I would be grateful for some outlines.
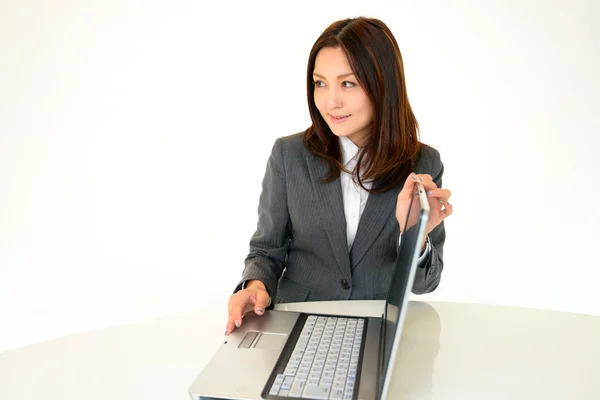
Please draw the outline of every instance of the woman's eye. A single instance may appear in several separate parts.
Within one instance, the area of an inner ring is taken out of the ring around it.
[[[324,86],[324,83],[322,81],[316,80],[317,81],[313,81],[313,85],[316,87],[320,87]]]
[[[350,88],[356,86],[356,84],[352,82],[348,81],[344,81],[343,83],[342,81],[342,86],[345,88]]]

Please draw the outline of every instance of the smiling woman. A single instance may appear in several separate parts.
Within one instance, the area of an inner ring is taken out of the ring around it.
[[[422,182],[427,191],[431,211],[413,288],[413,293],[429,293],[439,285],[443,267],[444,219],[452,213],[449,190],[441,188],[443,168],[439,152],[419,142],[417,122],[408,101],[401,55],[398,45],[388,27],[380,20],[361,17],[334,22],[319,37],[310,52],[307,71],[307,96],[312,125],[304,132],[276,139],[268,162],[260,197],[257,229],[251,240],[242,278],[229,301],[229,318],[225,334],[242,325],[243,314],[253,311],[261,316],[272,303],[379,298],[388,291],[392,271],[398,260],[400,224],[404,220],[416,180]]]
[[[336,137],[348,137],[362,149],[355,168],[362,172],[356,176],[357,182],[383,180],[381,187],[370,190],[374,192],[384,192],[405,179],[415,166],[421,145],[418,136],[418,124],[408,100],[401,53],[393,34],[383,22],[376,19],[358,18],[335,22],[326,29],[315,43],[309,57],[307,72],[308,103],[313,125],[305,132],[304,143],[310,151],[326,160],[329,166],[329,174],[326,183],[335,180],[343,169],[335,148]],[[337,125],[347,114],[352,114],[347,124]]]
[[[313,73],[315,90],[314,91],[314,103],[324,120],[329,124],[332,131],[338,137],[342,136],[350,138],[357,145],[363,144],[369,133],[373,118],[373,108],[367,94],[359,84],[357,79],[351,70],[343,50],[338,47],[328,47],[322,49],[318,54],[315,61],[315,68]]]

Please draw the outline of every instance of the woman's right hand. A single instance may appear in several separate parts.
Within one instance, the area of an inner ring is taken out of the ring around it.
[[[242,324],[242,318],[244,314],[253,310],[258,315],[263,315],[265,310],[269,303],[270,297],[264,284],[258,280],[251,280],[246,283],[245,289],[234,293],[230,298],[228,305],[228,310],[229,316],[225,334],[227,337],[236,327],[239,328]]]

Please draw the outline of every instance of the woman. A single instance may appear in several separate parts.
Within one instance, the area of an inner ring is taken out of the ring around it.
[[[309,57],[307,72],[308,103],[312,124],[305,132],[277,139],[267,164],[259,205],[257,229],[251,240],[242,278],[229,302],[226,335],[241,325],[243,314],[252,310],[261,315],[272,303],[352,299],[384,299],[397,257],[401,224],[405,221],[414,181],[421,181],[427,190],[430,204],[432,208],[413,289],[416,294],[431,292],[438,286],[443,266],[442,253],[445,236],[443,220],[452,213],[449,190],[441,189],[443,166],[437,151],[419,142],[418,125],[407,97],[401,53],[396,41],[387,26],[379,20],[362,17],[335,22],[326,29],[314,44]]]

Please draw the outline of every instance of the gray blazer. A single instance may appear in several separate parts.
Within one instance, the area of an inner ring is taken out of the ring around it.
[[[328,171],[327,164],[306,149],[302,141],[302,133],[276,139],[268,161],[259,202],[257,229],[250,241],[250,251],[246,259],[242,279],[235,290],[240,290],[243,282],[253,279],[262,280],[275,303],[351,299],[385,299],[399,247],[399,226],[395,216],[395,206],[401,186],[380,194],[370,193],[360,221],[353,246],[348,251],[341,185],[339,178],[330,184],[320,183]],[[416,274],[413,293],[420,294],[433,291],[439,284],[443,267],[442,250],[445,239],[445,232],[443,222],[428,235],[432,248],[428,258],[422,262]],[[424,145],[415,172],[430,174],[440,188],[442,183],[443,166],[438,151]]]

